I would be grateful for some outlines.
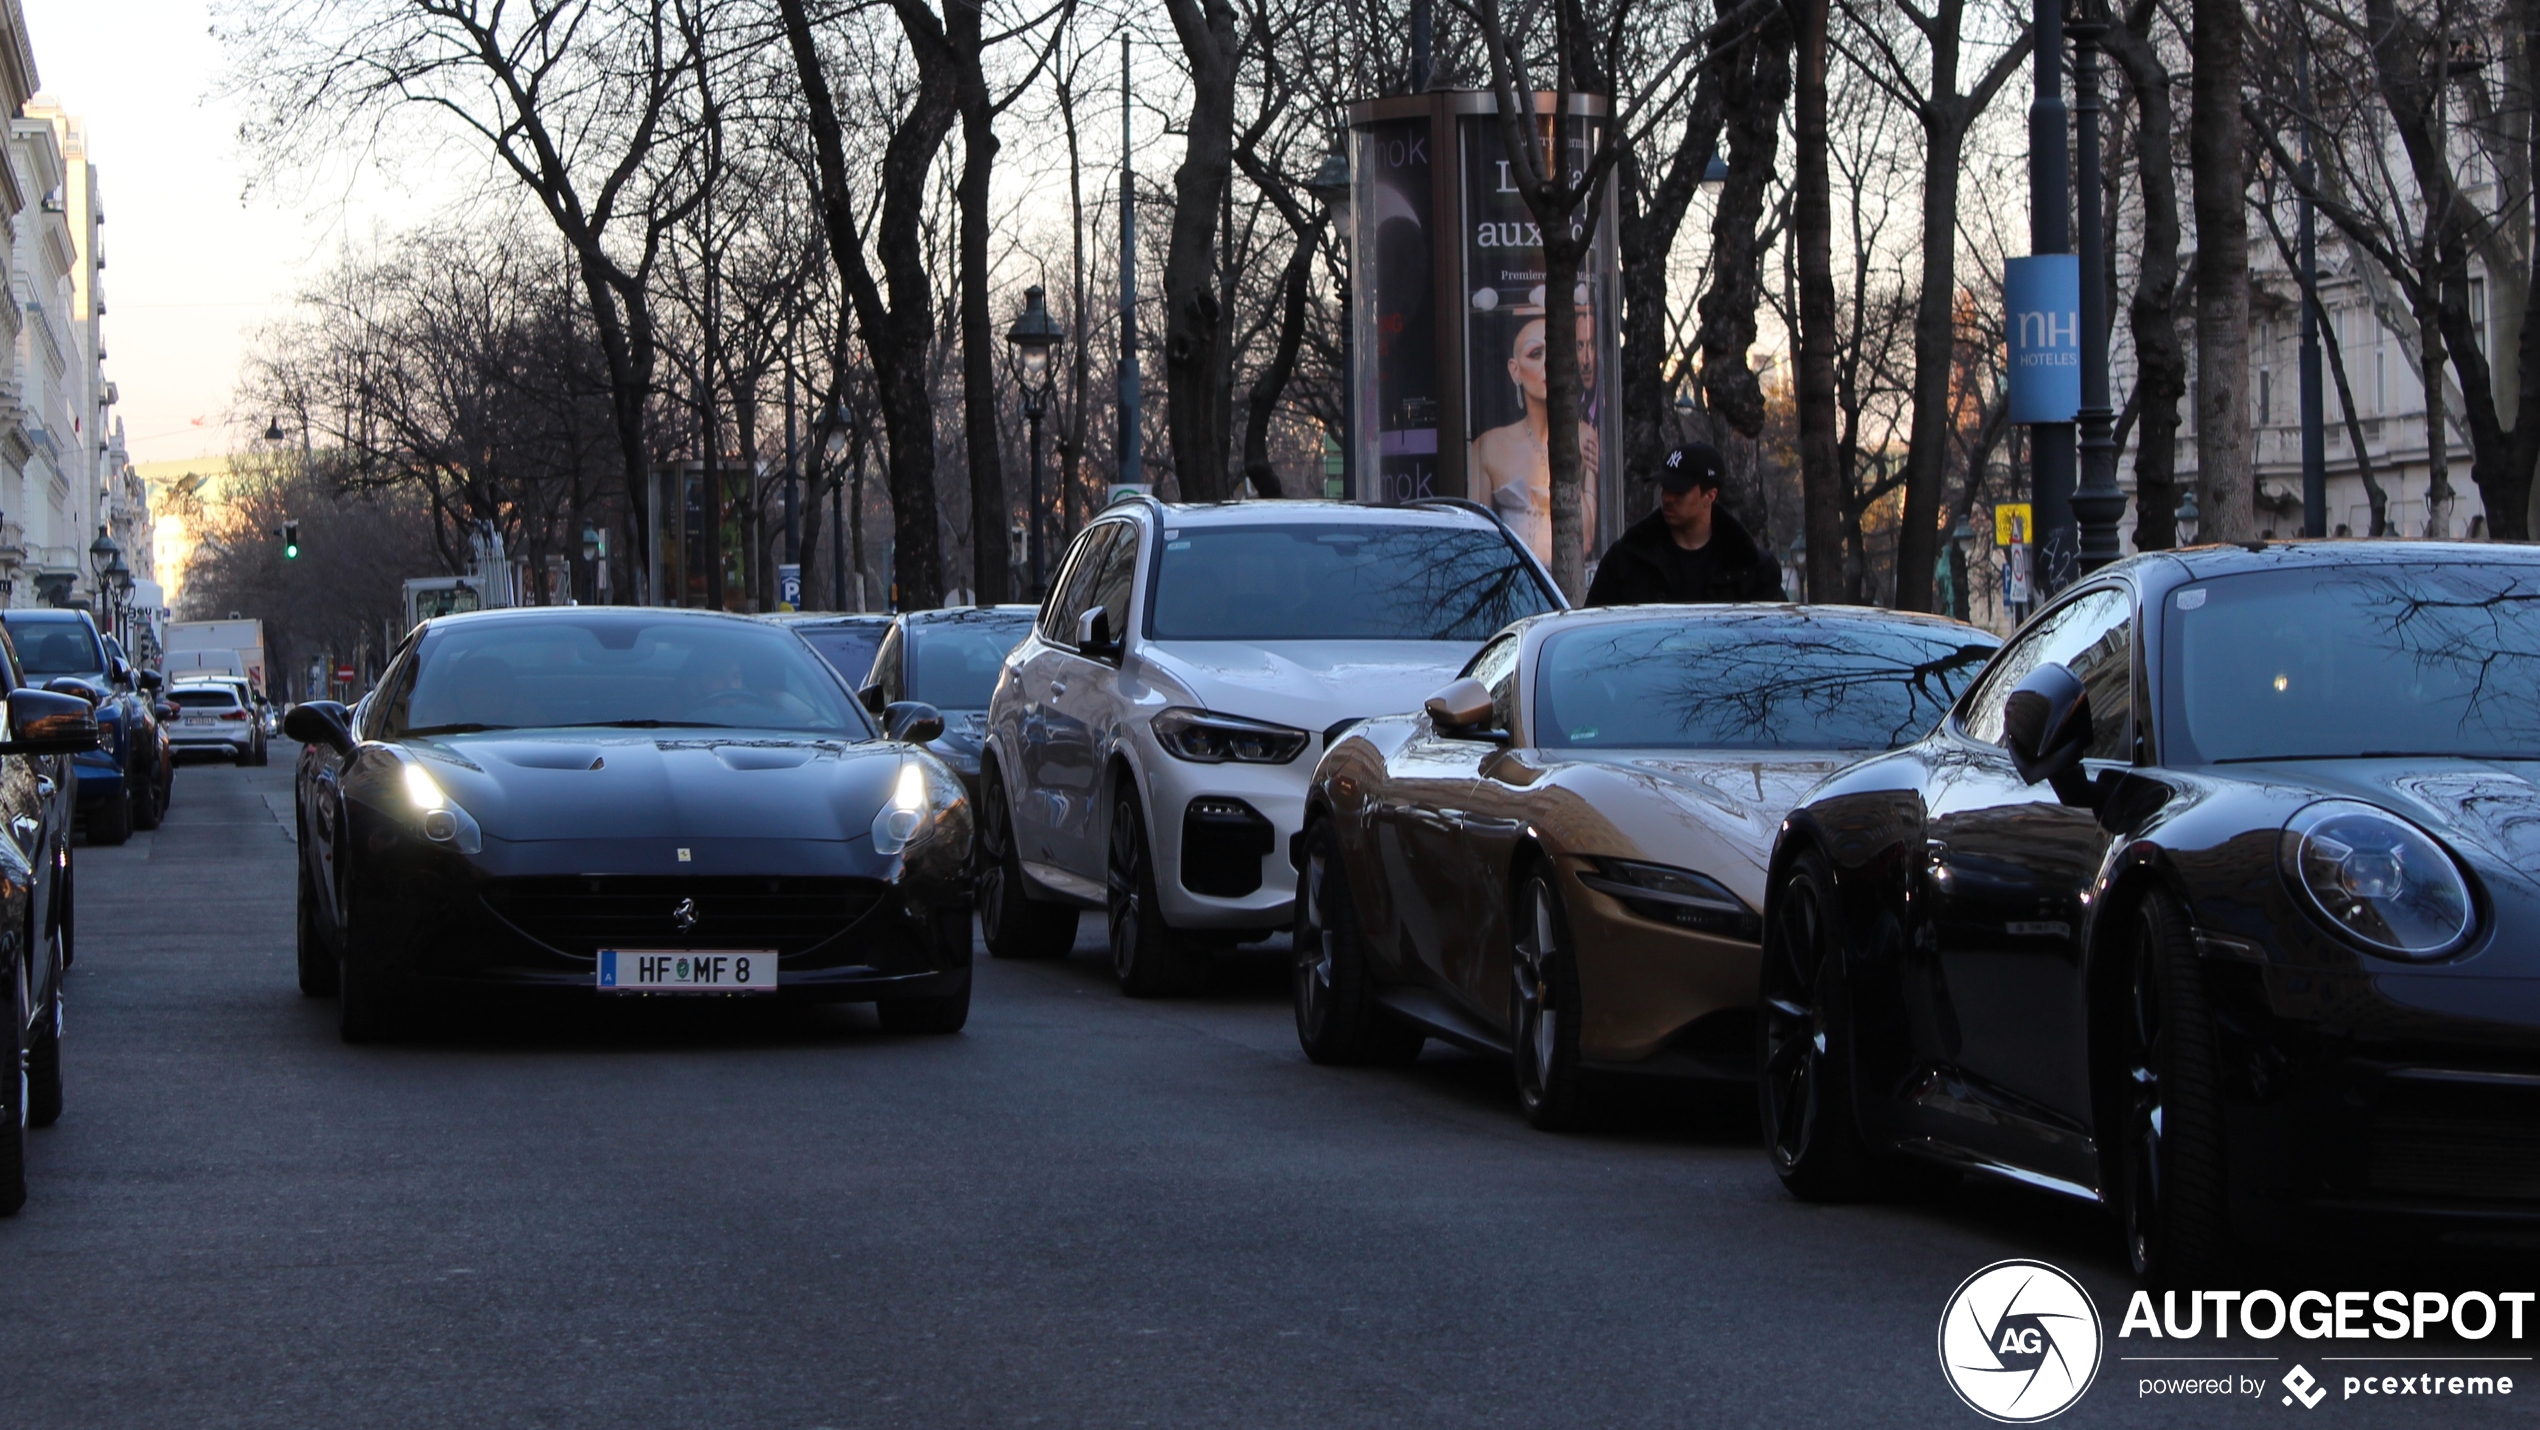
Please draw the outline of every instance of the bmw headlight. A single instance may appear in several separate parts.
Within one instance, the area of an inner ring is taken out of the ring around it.
[[[1310,737],[1305,730],[1185,707],[1175,707],[1159,713],[1151,724],[1157,740],[1167,752],[1188,762],[1282,764],[1294,760],[1306,747]]]
[[[403,766],[402,783],[416,824],[426,839],[435,843],[451,845],[466,853],[481,852],[481,832],[475,820],[462,808],[450,800],[430,773],[421,764],[410,761]]]
[[[888,856],[931,840],[949,812],[965,803],[967,797],[959,784],[932,760],[909,760],[902,763],[889,798],[877,812],[871,826],[871,839],[876,852]]]
[[[2411,959],[2433,959],[2458,949],[2474,930],[2476,915],[2471,890],[2454,860],[2433,838],[2409,822],[2367,803],[2328,799],[2303,807],[2288,821],[2280,840],[2280,856],[2286,876],[2337,931],[2379,955]]]

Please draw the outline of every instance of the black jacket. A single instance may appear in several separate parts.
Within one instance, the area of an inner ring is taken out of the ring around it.
[[[1676,590],[1662,555],[1673,540],[1660,512],[1653,511],[1627,529],[1603,557],[1586,600],[1588,606],[1785,600],[1780,568],[1724,508],[1715,505],[1708,548],[1712,555],[1712,575],[1701,590]]]

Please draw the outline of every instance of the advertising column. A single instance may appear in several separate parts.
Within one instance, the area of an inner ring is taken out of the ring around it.
[[[1357,295],[1353,310],[1358,368],[1357,469],[1364,475],[1361,499],[1390,504],[1456,492],[1438,490],[1440,405],[1437,343],[1432,124],[1424,115],[1359,124],[1352,134],[1360,199],[1354,206]]]

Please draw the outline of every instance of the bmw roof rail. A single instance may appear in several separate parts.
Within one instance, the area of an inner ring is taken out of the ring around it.
[[[1401,505],[1413,508],[1454,509],[1478,514],[1490,520],[1527,561],[1541,578],[1544,590],[1550,593],[1560,609],[1566,610],[1574,608],[1548,570],[1494,508],[1468,498],[1441,496],[1414,498]]]
[[[1161,515],[1165,504],[1150,491],[1121,491],[1110,498],[1103,509],[1107,511],[1113,507],[1126,503],[1143,502],[1152,507]]]

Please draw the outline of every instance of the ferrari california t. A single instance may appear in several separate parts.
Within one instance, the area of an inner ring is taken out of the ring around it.
[[[1833,778],[1792,813],[1775,848],[1765,933],[1759,1079],[1767,1144],[1784,1184],[1803,1199],[1861,1195],[1915,1164],[1991,1175],[2111,1208],[2140,1272],[2158,1281],[2207,1285],[2249,1242],[2318,1250],[2372,1235],[2433,1247],[2540,1246],[2540,629],[2540,551],[2501,545],[2342,542],[2197,549],[2132,558],[2081,582],[2023,627],[1934,733]]]
[[[940,717],[920,704],[890,706],[877,726],[836,673],[791,632],[745,617],[646,609],[540,608],[465,614],[424,622],[406,639],[358,714],[321,701],[294,708],[286,732],[306,745],[298,765],[300,985],[310,995],[337,994],[343,1035],[356,1042],[395,1034],[420,992],[447,1006],[505,989],[568,989],[590,997],[691,994],[873,1002],[888,1030],[954,1032],[965,1022],[970,992],[970,808],[958,779],[921,746],[940,731]]]
[[[1736,605],[1599,609],[1533,617],[1495,636],[1421,714],[1362,721],[1335,739],[1315,770],[1298,850],[1295,1015],[1303,1049],[1318,1063],[1407,1060],[1431,1036],[1512,1059],[1519,1107],[1537,1127],[1561,1126],[1576,1111],[1583,1072],[1598,1068],[1743,1080],[1749,1073],[1765,860],[1781,816],[1812,784],[1858,757],[1900,746],[1927,731],[1998,645],[1992,634],[1954,621],[1860,609]]]

